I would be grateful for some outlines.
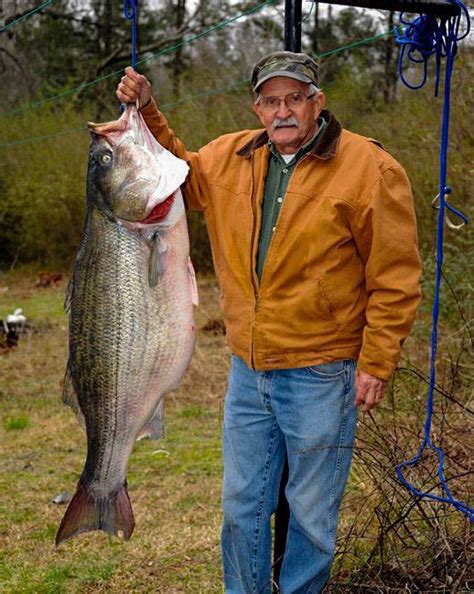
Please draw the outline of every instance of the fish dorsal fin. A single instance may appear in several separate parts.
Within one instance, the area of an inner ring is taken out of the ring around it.
[[[158,283],[159,278],[163,275],[165,268],[165,263],[166,253],[168,250],[168,245],[160,235],[159,231],[156,231],[151,239],[151,248],[149,266],[149,287],[155,287]]]
[[[81,427],[85,430],[85,420],[81,410],[79,404],[76,391],[74,387],[72,378],[70,370],[69,362],[68,362],[65,374],[63,381],[62,398],[62,402],[73,410],[79,423]]]
[[[150,437],[152,439],[160,439],[164,437],[164,400],[165,399],[161,398],[150,421],[144,426],[137,437],[137,440],[139,440],[146,437]]]

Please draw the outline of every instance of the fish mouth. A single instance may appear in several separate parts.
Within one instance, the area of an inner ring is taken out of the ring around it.
[[[163,201],[154,206],[147,216],[137,223],[148,225],[157,223],[163,220],[169,213],[173,204],[175,196],[175,192]]]

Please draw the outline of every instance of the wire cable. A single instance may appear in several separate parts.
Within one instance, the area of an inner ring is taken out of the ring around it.
[[[15,25],[20,22],[26,19],[42,10],[54,2],[54,0],[48,0],[41,5],[34,9],[33,9],[4,26],[0,30],[0,34],[8,30]]]

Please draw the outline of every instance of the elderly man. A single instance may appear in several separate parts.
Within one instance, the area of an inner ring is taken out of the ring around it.
[[[221,292],[221,303],[232,357],[224,420],[223,439],[224,470],[222,552],[226,593],[266,593],[271,591],[271,515],[275,511],[284,460],[288,456],[289,476],[286,492],[290,511],[288,536],[279,585],[284,594],[319,592],[327,581],[334,552],[338,512],[350,467],[356,422],[356,406],[367,412],[380,402],[399,358],[401,345],[410,331],[420,297],[419,282],[420,270],[414,210],[409,182],[403,168],[375,141],[344,130],[334,115],[324,109],[325,97],[320,88],[317,63],[304,53],[276,52],[262,59],[252,71],[252,85],[256,95],[253,108],[264,128],[223,135],[196,152],[189,152],[176,137],[152,97],[147,79],[128,68],[116,92],[121,102],[139,101],[143,116],[158,141],[190,165],[190,174],[183,188],[187,207],[204,211]]]

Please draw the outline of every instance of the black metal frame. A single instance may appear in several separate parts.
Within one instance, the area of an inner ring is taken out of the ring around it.
[[[334,4],[352,7],[358,7],[372,9],[380,9],[389,11],[428,14],[436,16],[455,16],[459,14],[459,7],[455,3],[448,0],[308,0],[312,2],[317,1],[328,4]]]
[[[457,16],[459,13],[459,8],[456,3],[449,0],[308,0],[314,2],[372,9],[378,9],[399,12],[406,12],[428,14],[439,17],[446,16]],[[285,0],[285,49],[290,51],[301,52],[301,40],[302,0]]]
[[[285,35],[285,50],[295,52],[301,52],[301,33],[302,11],[302,0],[285,0],[285,25],[284,29]]]

